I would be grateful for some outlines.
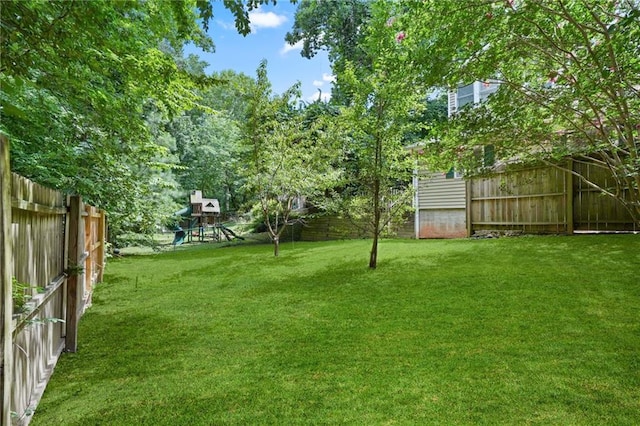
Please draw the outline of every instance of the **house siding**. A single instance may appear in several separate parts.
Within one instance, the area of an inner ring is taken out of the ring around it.
[[[419,209],[464,209],[466,201],[465,181],[460,178],[446,179],[445,173],[430,173],[425,177],[420,179],[418,187]]]
[[[417,238],[458,238],[467,236],[466,217],[466,188],[465,181],[460,178],[446,179],[446,173],[429,173],[419,179],[418,188],[418,213],[417,218],[418,222],[417,233]]]

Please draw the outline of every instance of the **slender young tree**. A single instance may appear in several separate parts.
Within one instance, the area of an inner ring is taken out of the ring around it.
[[[386,226],[392,221],[402,216],[410,206],[412,191],[411,183],[412,161],[404,147],[407,135],[421,125],[411,116],[419,116],[425,105],[425,89],[420,80],[411,78],[412,73],[407,73],[407,69],[412,66],[413,36],[405,31],[401,19],[396,16],[397,5],[389,2],[379,1],[370,4],[371,18],[364,32],[364,36],[359,48],[371,64],[371,68],[363,70],[350,63],[336,76],[350,103],[342,109],[341,119],[349,136],[348,149],[353,165],[350,169],[352,182],[357,183],[343,193],[345,204],[344,212],[365,222],[372,238],[369,265],[372,269],[377,267],[379,240]]]
[[[285,228],[289,224],[296,206],[295,201],[301,197],[312,199],[323,194],[325,189],[333,186],[339,173],[332,167],[335,151],[328,146],[329,138],[325,137],[325,132],[319,120],[311,116],[311,121],[307,120],[303,110],[299,108],[300,98],[298,87],[294,86],[281,96],[273,96],[266,70],[266,60],[257,69],[256,83],[248,101],[248,115],[244,131],[243,142],[247,150],[247,187],[257,200],[258,207],[274,246],[274,255],[278,257],[280,238]]]

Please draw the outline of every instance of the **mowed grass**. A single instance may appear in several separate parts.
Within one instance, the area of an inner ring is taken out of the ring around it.
[[[640,423],[640,235],[612,235],[608,236],[528,237],[492,240],[416,241],[386,240],[381,243],[378,270],[367,270],[369,241],[283,244],[280,258],[273,258],[270,245],[245,245],[222,248],[212,244],[150,256],[140,256],[110,260],[104,282],[95,290],[94,305],[81,320],[78,353],[62,355],[31,425],[96,425],[341,424],[370,425],[453,424],[630,425]]]

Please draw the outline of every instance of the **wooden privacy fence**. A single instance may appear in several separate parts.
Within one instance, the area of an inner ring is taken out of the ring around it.
[[[610,188],[613,184],[613,178],[607,170],[592,164],[569,161],[560,167],[546,166],[512,169],[486,177],[475,177],[467,181],[466,208],[468,236],[483,230],[516,230],[528,233],[572,233],[576,231],[610,231],[637,230],[637,226],[629,213],[621,203],[611,197],[603,195],[574,174],[572,170],[604,188]]]
[[[27,424],[42,394],[62,351],[76,352],[77,347],[77,333],[79,319],[90,304],[94,284],[101,281],[104,265],[105,213],[93,207],[84,205],[78,196],[65,197],[62,193],[43,187],[9,171],[8,141],[0,135],[0,162],[2,190],[2,230],[0,240],[2,275],[2,296],[0,305],[2,310],[2,424]],[[12,290],[20,287],[25,286],[26,302],[23,307],[14,306]]]
[[[300,227],[298,239],[302,241],[323,241],[349,239],[355,239],[370,238],[371,234],[365,230],[365,225],[356,226],[350,219],[333,215],[324,215],[307,219],[305,225]],[[388,226],[388,231],[382,235],[386,236],[391,235],[397,238],[414,238],[415,233],[414,228],[415,219],[413,215],[408,215],[405,219],[400,222]],[[281,238],[281,241],[286,241],[286,238]]]

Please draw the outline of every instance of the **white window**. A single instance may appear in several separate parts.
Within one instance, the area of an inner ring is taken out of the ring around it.
[[[498,90],[500,83],[496,80],[487,80],[485,81],[477,81],[468,85],[460,86],[454,91],[449,91],[449,103],[448,108],[449,116],[456,112],[466,105],[479,103],[487,99],[490,95]]]
[[[479,102],[486,100],[488,96],[497,91],[499,87],[499,83],[491,80],[481,82],[477,82],[479,88],[478,92],[479,96]]]
[[[474,94],[475,84],[471,84],[464,86],[458,87],[456,97],[457,108],[459,109],[468,104],[474,103]]]

